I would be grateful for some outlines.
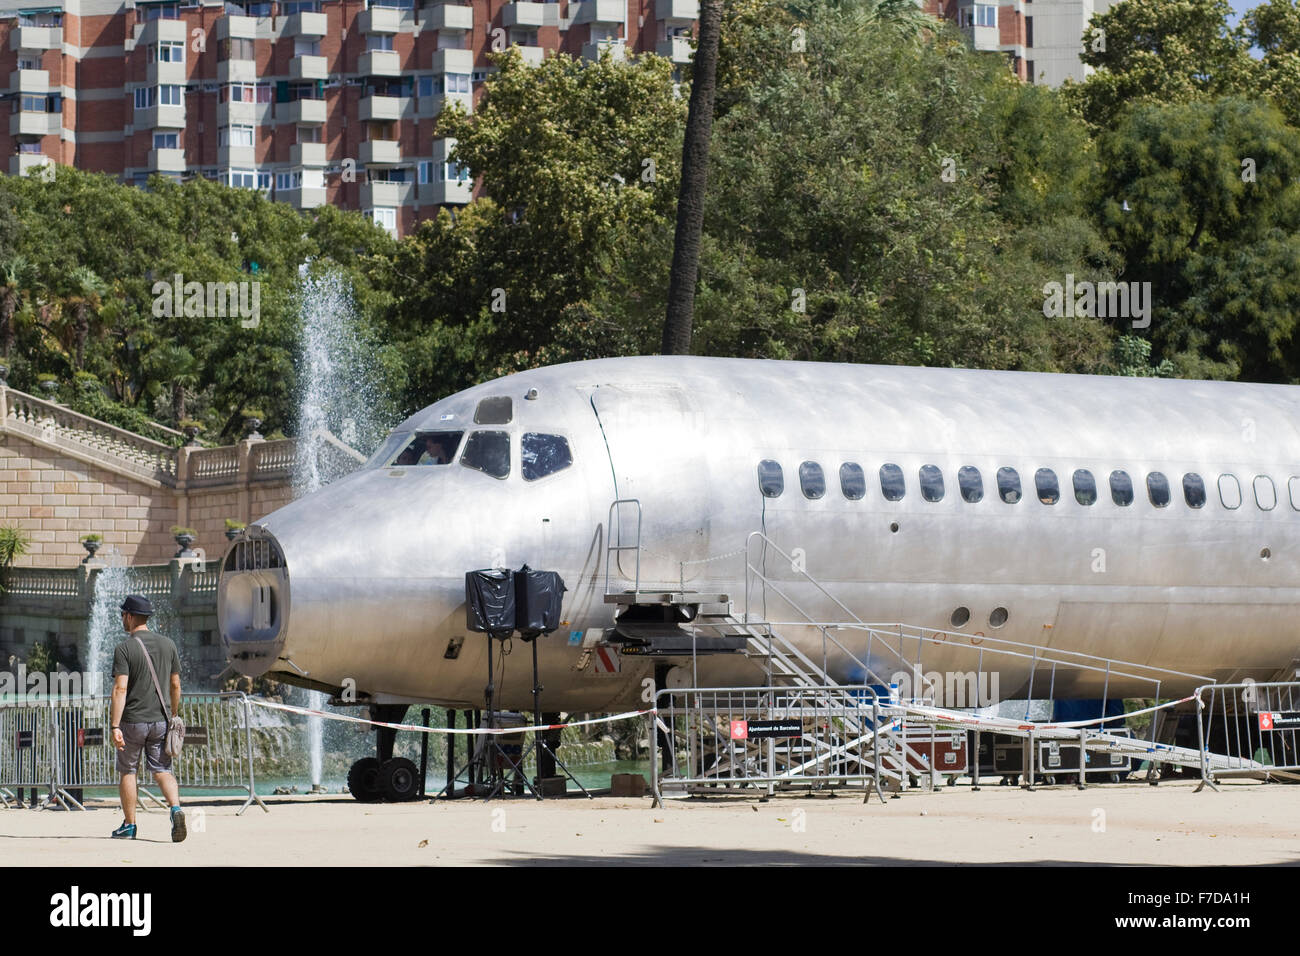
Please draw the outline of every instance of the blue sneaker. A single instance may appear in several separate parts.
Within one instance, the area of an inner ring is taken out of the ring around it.
[[[179,807],[173,807],[171,810],[172,842],[182,842],[186,839],[187,833],[185,817],[184,811]]]
[[[136,824],[129,824],[124,822],[119,828],[112,832],[111,836],[115,839],[130,839],[134,840],[136,837]]]

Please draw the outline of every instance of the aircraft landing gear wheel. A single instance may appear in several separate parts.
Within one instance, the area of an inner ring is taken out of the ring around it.
[[[383,795],[379,780],[381,764],[377,757],[364,757],[355,762],[349,770],[347,781],[349,791],[358,802],[367,803],[379,801]]]
[[[1147,781],[1150,786],[1157,786],[1159,783],[1161,778],[1161,774],[1159,770],[1153,768],[1148,774]]]
[[[378,774],[378,787],[386,799],[396,802],[405,802],[417,799],[419,792],[419,771],[415,764],[407,758],[398,757],[385,762],[380,768]]]
[[[1110,783],[1117,784],[1121,782],[1121,777],[1119,773],[1111,773],[1109,777]]]

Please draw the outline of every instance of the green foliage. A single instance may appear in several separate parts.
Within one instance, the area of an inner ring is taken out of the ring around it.
[[[1157,358],[1171,360],[1182,376],[1294,382],[1300,374],[1300,343],[1295,340],[1296,315],[1300,313],[1300,132],[1288,126],[1274,108],[1237,98],[1166,106],[1143,106],[1128,114],[1116,130],[1099,138],[1100,176],[1097,203],[1101,228],[1126,261],[1125,280],[1152,283],[1152,335]]]
[[[225,527],[229,530],[242,530],[246,527],[246,523],[229,518],[225,518]]]
[[[84,543],[89,542],[98,543],[102,543],[102,535],[95,533],[89,533],[82,536],[79,540]]]
[[[30,536],[23,528],[17,525],[0,525],[0,594],[4,593],[4,577],[6,569],[11,566],[14,560],[26,553],[31,541]]]
[[[195,529],[181,526],[172,526],[170,529],[170,533],[174,536],[187,535],[194,536],[198,535]]]
[[[1167,378],[1174,377],[1175,371],[1174,365],[1169,359],[1165,359],[1155,366],[1150,365],[1150,359],[1152,348],[1150,341],[1133,335],[1121,335],[1115,340],[1114,357],[1117,374],[1134,377],[1158,377]]]

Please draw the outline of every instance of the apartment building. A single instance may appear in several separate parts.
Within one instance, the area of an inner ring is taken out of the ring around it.
[[[607,49],[614,57],[652,51],[686,64],[699,0],[605,0],[426,2],[419,0],[170,0],[70,0],[46,5],[0,0],[0,77],[9,76],[8,155],[11,175],[42,174],[44,165],[63,164],[106,173],[142,186],[152,173],[180,180],[199,176],[263,193],[303,209],[329,204],[363,212],[400,236],[443,207],[468,203],[474,187],[467,172],[448,158],[455,141],[433,137],[434,120],[453,101],[471,111],[489,71],[487,52],[516,44],[527,61],[536,64],[550,50],[593,59]]]
[[[1016,0],[1012,3],[982,2],[978,0],[925,0],[924,8],[932,14],[957,23],[977,50],[1001,52],[1007,56],[1011,69],[1023,80],[1058,88],[1068,79],[1082,82],[1091,71],[1080,59],[1083,33],[1094,15],[1107,12],[1116,0]]]

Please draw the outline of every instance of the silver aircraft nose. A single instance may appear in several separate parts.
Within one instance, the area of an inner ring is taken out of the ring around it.
[[[218,588],[217,613],[222,641],[232,664],[239,673],[252,677],[260,676],[270,669],[281,653],[287,632],[289,605],[289,578],[283,552],[275,536],[265,529],[255,525],[245,530],[224,557]]]

